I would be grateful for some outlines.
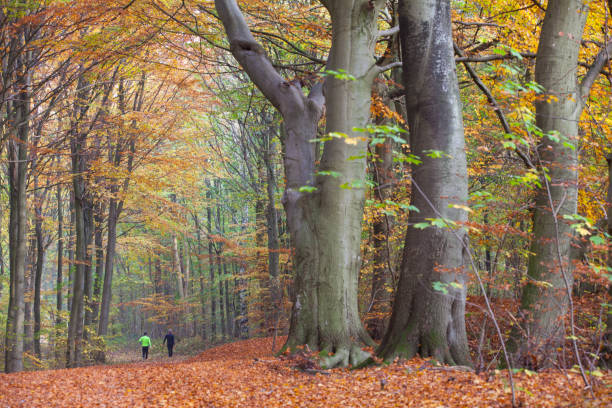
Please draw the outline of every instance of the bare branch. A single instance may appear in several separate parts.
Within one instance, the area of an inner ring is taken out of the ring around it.
[[[464,55],[459,57],[454,60],[457,62],[487,62],[491,61],[513,59],[518,58],[516,54],[506,53],[508,54],[499,55],[495,54],[480,56],[468,56]],[[520,53],[519,55],[524,58],[535,58],[537,54],[533,53]]]
[[[504,114],[501,108],[488,88],[482,81],[476,72],[467,61],[462,61],[466,70],[474,82],[485,95],[489,103],[493,108],[495,113],[498,117],[503,129],[504,129],[505,133],[511,134],[512,131]],[[530,159],[523,153],[517,149],[515,151],[529,169],[536,167],[532,164]],[[454,47],[455,53],[461,57],[465,55],[463,51],[455,42]]]
[[[580,95],[583,97],[587,96],[590,92],[592,86],[605,65],[610,60],[612,52],[612,41],[609,41],[606,46],[602,48],[596,57],[593,63],[588,70],[586,74],[582,80],[580,84]]]
[[[379,38],[383,37],[390,36],[397,34],[399,31],[399,25],[398,25],[386,30],[380,31],[378,32],[378,36]]]
[[[500,28],[501,26],[495,23],[481,22],[470,22],[460,21],[454,20],[456,21],[451,21],[455,24],[458,24],[464,26],[479,26],[477,27],[484,26],[488,26],[493,27]]]
[[[254,83],[277,109],[282,112],[288,108],[287,104],[301,104],[304,97],[300,89],[284,80],[272,65],[263,48],[254,38],[235,0],[215,0],[216,9],[223,24],[230,43],[231,52]]]

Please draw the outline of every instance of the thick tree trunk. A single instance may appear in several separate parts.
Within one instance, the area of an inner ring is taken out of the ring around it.
[[[569,301],[567,286],[572,287],[573,277],[570,256],[571,243],[573,235],[571,225],[563,218],[577,213],[578,149],[578,121],[584,106],[576,72],[581,39],[588,12],[587,6],[581,0],[558,0],[548,5],[541,32],[536,61],[535,79],[545,90],[536,103],[536,124],[544,135],[538,147],[538,168],[548,175],[540,178],[542,187],[537,189],[533,226],[533,238],[528,266],[528,282],[523,291],[521,301],[521,315],[526,317],[523,329],[514,328],[509,346],[517,365],[542,367],[554,363],[557,348],[563,344],[565,336],[564,317],[567,313]],[[522,333],[530,333],[527,338]]]
[[[360,260],[361,219],[363,210],[366,157],[366,142],[361,134],[352,129],[368,124],[372,80],[381,71],[372,64],[377,36],[376,19],[383,2],[371,0],[339,1],[323,1],[332,18],[332,45],[327,68],[337,72],[343,70],[354,76],[355,81],[328,76],[325,85],[327,108],[327,131],[339,137],[326,142],[320,166],[321,173],[315,178],[314,140],[323,101],[319,84],[314,86],[308,98],[302,94],[300,87],[283,80],[266,58],[262,48],[253,38],[239,9],[234,0],[215,0],[216,7],[227,33],[233,54],[253,81],[283,116],[285,129],[284,158],[287,184],[283,200],[286,212],[293,250],[294,283],[291,325],[285,349],[307,344],[313,349],[335,354],[322,360],[324,366],[355,364],[365,357],[360,347],[365,344],[372,344],[359,319],[357,307],[357,282]],[[316,192],[304,192],[303,186],[315,186]]]
[[[417,353],[423,357],[433,357],[442,363],[471,365],[464,320],[467,280],[464,264],[464,246],[468,237],[462,228],[429,226],[423,230],[414,226],[429,219],[443,218],[449,222],[461,223],[467,220],[467,212],[454,206],[465,206],[467,199],[467,174],[461,106],[456,74],[451,33],[450,0],[428,0],[416,1],[402,0],[399,7],[400,33],[403,55],[403,80],[406,91],[406,100],[412,153],[420,157],[423,162],[412,167],[412,183],[411,204],[420,209],[410,213],[398,285],[389,328],[377,353],[387,361],[396,357],[411,358]],[[429,150],[442,151],[442,157],[436,158],[429,157]],[[437,282],[444,291],[433,290]]]

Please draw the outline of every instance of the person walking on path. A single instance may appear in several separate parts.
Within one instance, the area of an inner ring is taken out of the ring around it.
[[[139,341],[142,347],[142,356],[143,360],[149,359],[148,358],[148,354],[149,348],[151,345],[151,341],[150,337],[147,336],[147,332],[144,332],[143,336],[139,338],[138,342]]]
[[[169,357],[172,357],[173,353],[173,349],[175,340],[174,336],[171,330],[169,328],[168,332],[164,338],[162,344],[165,343],[167,344],[168,354]]]

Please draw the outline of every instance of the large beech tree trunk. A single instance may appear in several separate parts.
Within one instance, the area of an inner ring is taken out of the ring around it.
[[[542,187],[537,189],[533,225],[534,235],[528,265],[528,282],[523,291],[521,302],[521,315],[525,317],[523,330],[514,329],[509,346],[514,355],[515,364],[542,367],[553,363],[557,349],[564,341],[565,327],[563,319],[568,309],[573,281],[570,256],[572,229],[565,217],[574,215],[577,211],[578,151],[578,123],[592,85],[612,50],[612,41],[606,45],[580,83],[577,79],[577,65],[583,31],[589,8],[580,0],[557,0],[548,4],[542,27],[537,54],[535,79],[544,89],[544,94],[538,98],[536,104],[536,124],[544,134],[537,149],[538,167],[547,177],[542,176],[540,180]]]
[[[293,304],[290,329],[285,349],[307,344],[312,349],[334,354],[322,359],[323,366],[356,364],[366,357],[360,346],[372,344],[359,319],[357,307],[357,286],[360,258],[361,221],[363,209],[367,140],[353,127],[363,127],[369,122],[371,85],[381,69],[373,64],[377,30],[377,15],[384,2],[378,0],[320,1],[330,13],[332,22],[332,43],[327,68],[336,72],[343,70],[355,78],[349,80],[328,76],[324,84],[326,104],[326,131],[339,136],[326,141],[317,176],[315,170],[314,139],[324,103],[320,85],[314,85],[308,96],[303,94],[299,85],[285,81],[272,66],[261,46],[253,38],[235,0],[216,0],[215,5],[226,30],[233,54],[252,80],[283,116],[286,186],[283,199],[293,251],[294,285],[292,296]],[[303,186],[313,186],[315,191],[304,191]]]
[[[450,13],[450,0],[402,0],[399,6],[400,33],[403,56],[403,82],[405,87],[411,151],[422,159],[422,164],[413,165],[411,203],[419,209],[410,213],[400,273],[400,277],[389,328],[378,350],[379,355],[388,361],[396,357],[410,358],[416,354],[450,364],[471,365],[464,319],[467,277],[464,268],[464,249],[466,234],[462,229],[442,228],[432,226],[422,229],[413,226],[432,218],[443,218],[458,224],[467,220],[467,212],[453,205],[465,206],[467,198],[467,175],[461,106],[454,61]],[[444,151],[441,158],[428,157],[428,150]],[[440,282],[445,292],[433,290],[434,282]]]

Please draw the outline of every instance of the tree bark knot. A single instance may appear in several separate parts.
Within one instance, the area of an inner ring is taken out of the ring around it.
[[[252,52],[265,56],[265,51],[261,45],[254,41],[242,40],[233,40],[230,45],[230,49],[232,53],[237,52],[237,53]]]

